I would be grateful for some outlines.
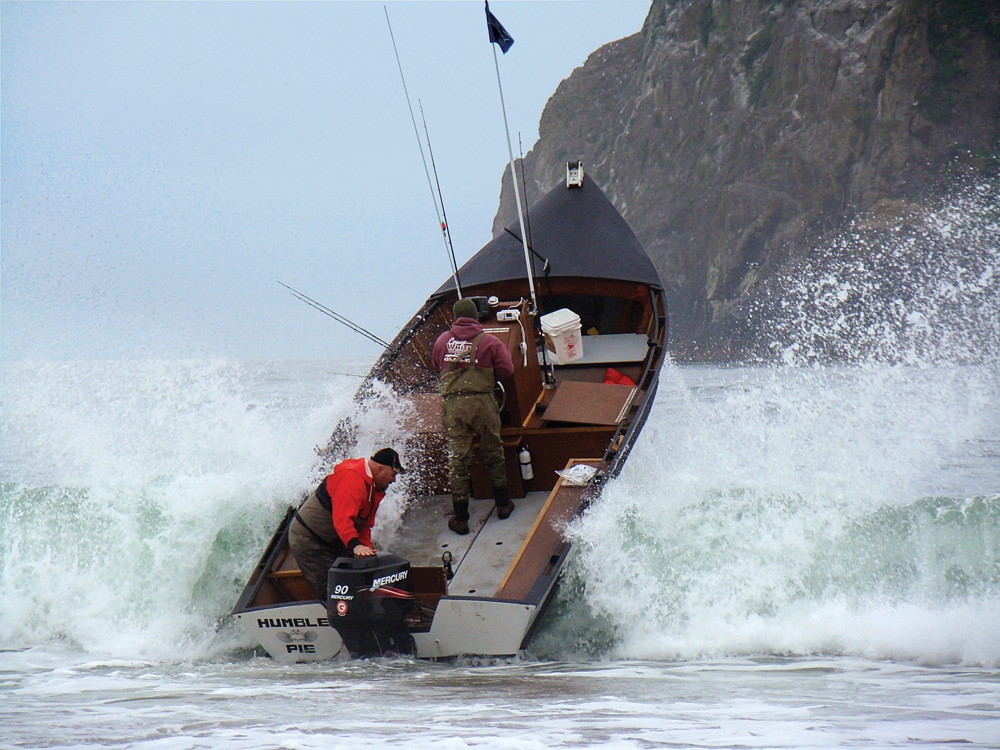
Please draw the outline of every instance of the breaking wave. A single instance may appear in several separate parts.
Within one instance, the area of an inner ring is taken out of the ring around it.
[[[1000,199],[997,182],[978,181],[924,213],[908,207],[905,221],[879,225],[871,215],[797,265],[756,309],[761,333],[778,362],[770,366],[721,368],[665,367],[655,410],[623,473],[573,528],[578,554],[535,652],[670,659],[739,654],[844,654],[935,663],[1000,664]]]
[[[1000,305],[996,186],[982,185],[888,233],[880,228],[878,249],[871,251],[872,227],[859,225],[802,265],[772,302],[764,333],[775,355],[768,366],[665,366],[656,405],[623,473],[572,528],[576,553],[532,650],[539,658],[668,658],[760,654],[842,654],[930,663],[1000,664]],[[280,516],[313,480],[331,429],[349,410],[368,363],[101,362],[5,363],[0,413],[0,648],[15,649],[56,641],[119,658],[194,659],[223,655],[251,646],[227,616]],[[395,439],[407,422],[376,384],[367,415],[353,426],[359,451]],[[403,498],[390,496],[375,531],[391,540]]]
[[[347,408],[358,378],[331,374],[328,363],[120,362],[5,363],[2,420],[3,449],[0,478],[0,648],[21,648],[60,639],[90,651],[124,657],[195,658],[235,643],[225,619],[250,571],[247,560],[256,559],[288,504],[297,500],[316,459],[315,446],[325,441],[331,425]]]

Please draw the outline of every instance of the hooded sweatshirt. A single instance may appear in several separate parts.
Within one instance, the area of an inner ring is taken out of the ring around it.
[[[454,321],[450,329],[440,334],[433,347],[432,359],[435,369],[440,373],[447,358],[451,361],[471,349],[474,340],[479,334],[484,332],[483,326],[477,320],[467,317],[460,317]],[[491,334],[485,333],[478,344],[475,366],[483,368],[493,368],[497,380],[505,380],[513,374],[514,368],[510,353],[501,340]],[[467,365],[461,362],[457,369],[464,369]]]

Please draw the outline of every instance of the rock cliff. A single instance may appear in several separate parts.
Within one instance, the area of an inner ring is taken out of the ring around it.
[[[598,49],[558,87],[541,116],[539,140],[524,159],[525,189],[529,203],[564,178],[566,161],[578,159],[630,223],[661,273],[671,304],[671,350],[680,359],[745,358],[767,344],[759,340],[761,299],[781,293],[774,280],[817,253],[837,253],[829,238],[859,223],[891,231],[917,220],[919,206],[940,197],[960,174],[995,175],[1000,161],[1000,3],[990,0],[654,0],[641,32]],[[517,218],[508,173],[505,177],[494,232]]]

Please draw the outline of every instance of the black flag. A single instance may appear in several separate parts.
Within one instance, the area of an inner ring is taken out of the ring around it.
[[[508,51],[513,44],[514,40],[494,15],[490,12],[487,0],[485,4],[485,8],[490,42],[498,44],[504,54]]]

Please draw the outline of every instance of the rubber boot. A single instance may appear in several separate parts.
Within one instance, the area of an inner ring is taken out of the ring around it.
[[[459,535],[466,535],[470,532],[468,523],[469,517],[469,500],[458,500],[453,498],[454,515],[448,521],[448,528]]]
[[[498,519],[503,520],[509,518],[515,507],[509,496],[507,486],[498,487],[493,487],[496,511]]]

